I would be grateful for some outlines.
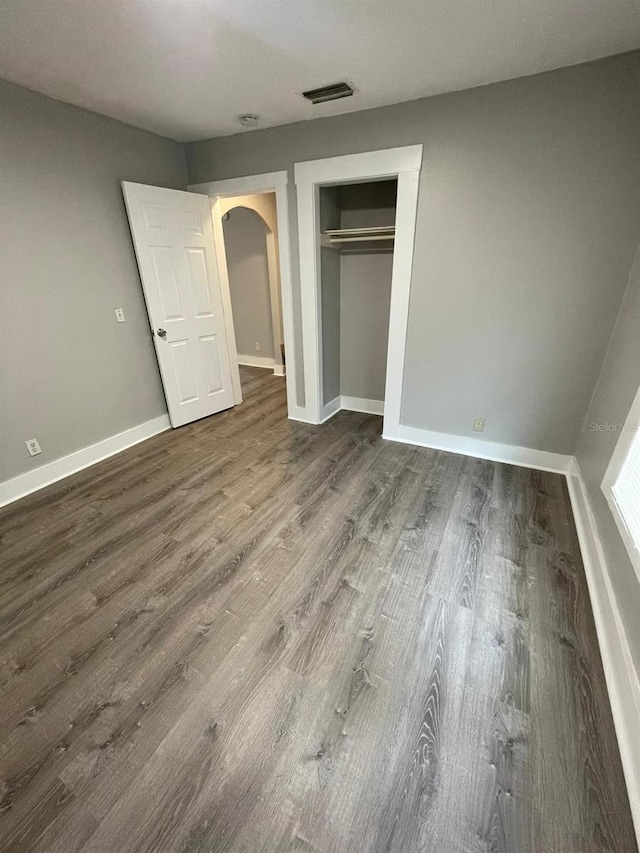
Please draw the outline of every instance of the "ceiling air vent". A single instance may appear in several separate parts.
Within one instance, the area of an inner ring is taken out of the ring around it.
[[[333,100],[351,96],[355,93],[352,86],[345,82],[340,82],[334,84],[307,91],[302,93],[304,98],[315,104],[322,103]]]

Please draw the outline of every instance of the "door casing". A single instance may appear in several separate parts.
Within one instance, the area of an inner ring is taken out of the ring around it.
[[[397,440],[399,436],[401,402],[403,382],[418,195],[423,146],[416,145],[297,163],[294,170],[297,196],[302,328],[304,363],[306,418],[310,423],[322,422],[322,321],[321,306],[319,220],[319,187],[323,186],[397,178],[396,226],[393,263],[384,407],[383,437]]]

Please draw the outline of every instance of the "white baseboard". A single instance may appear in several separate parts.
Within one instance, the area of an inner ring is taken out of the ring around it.
[[[275,364],[275,359],[273,358],[248,355],[242,355],[238,354],[238,364],[244,366],[250,366],[266,368],[274,368]]]
[[[369,414],[379,415],[383,415],[384,409],[384,401],[341,395],[341,408],[345,410]]]
[[[441,433],[424,429],[400,425],[396,436],[383,433],[383,438],[401,442],[504,463],[558,473],[568,473],[574,460],[573,456],[486,441],[465,436]]]
[[[242,355],[238,355],[238,365],[245,366],[250,366],[264,368],[272,368],[274,375],[285,377],[286,373],[286,369],[285,365],[280,365],[276,363],[274,358]]]
[[[288,417],[289,420],[300,423],[317,426],[318,425],[316,421],[312,421],[303,414],[301,415],[295,414],[289,414]],[[304,408],[302,411],[305,412]]]
[[[640,682],[633,661],[626,634],[611,582],[609,570],[586,488],[578,465],[575,460],[567,476],[569,490],[587,581],[609,696],[637,840],[640,848]]]
[[[6,481],[0,484],[0,507],[8,504],[118,453],[153,436],[170,428],[169,415],[163,415],[53,461]]]
[[[320,414],[320,424],[324,423],[341,409],[341,397],[337,396],[327,404],[322,407]]]
[[[307,415],[307,409],[303,406],[294,405],[296,406],[289,406],[287,416],[289,420],[302,423],[318,425],[315,421],[310,420]]]
[[[324,423],[339,411],[343,410],[376,415],[383,415],[384,403],[383,401],[339,395],[327,404],[323,406],[321,410],[319,423]]]

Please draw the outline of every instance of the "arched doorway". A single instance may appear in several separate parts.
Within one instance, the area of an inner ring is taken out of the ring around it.
[[[238,206],[223,215],[223,230],[238,360],[239,364],[253,363],[257,366],[273,366],[275,362],[275,343],[273,335],[272,312],[269,279],[269,270],[266,240],[268,229],[260,216],[249,208]]]
[[[224,245],[224,259],[229,286],[235,336],[239,364],[272,369],[275,374],[284,375],[284,351],[275,193],[264,193],[259,195],[234,197],[220,200],[218,210],[221,220]]]

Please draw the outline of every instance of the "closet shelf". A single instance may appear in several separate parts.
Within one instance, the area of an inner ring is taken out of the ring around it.
[[[347,243],[381,241],[393,241],[395,236],[395,226],[378,226],[376,227],[371,227],[332,229],[327,229],[322,236],[322,244],[326,246],[336,246]]]

